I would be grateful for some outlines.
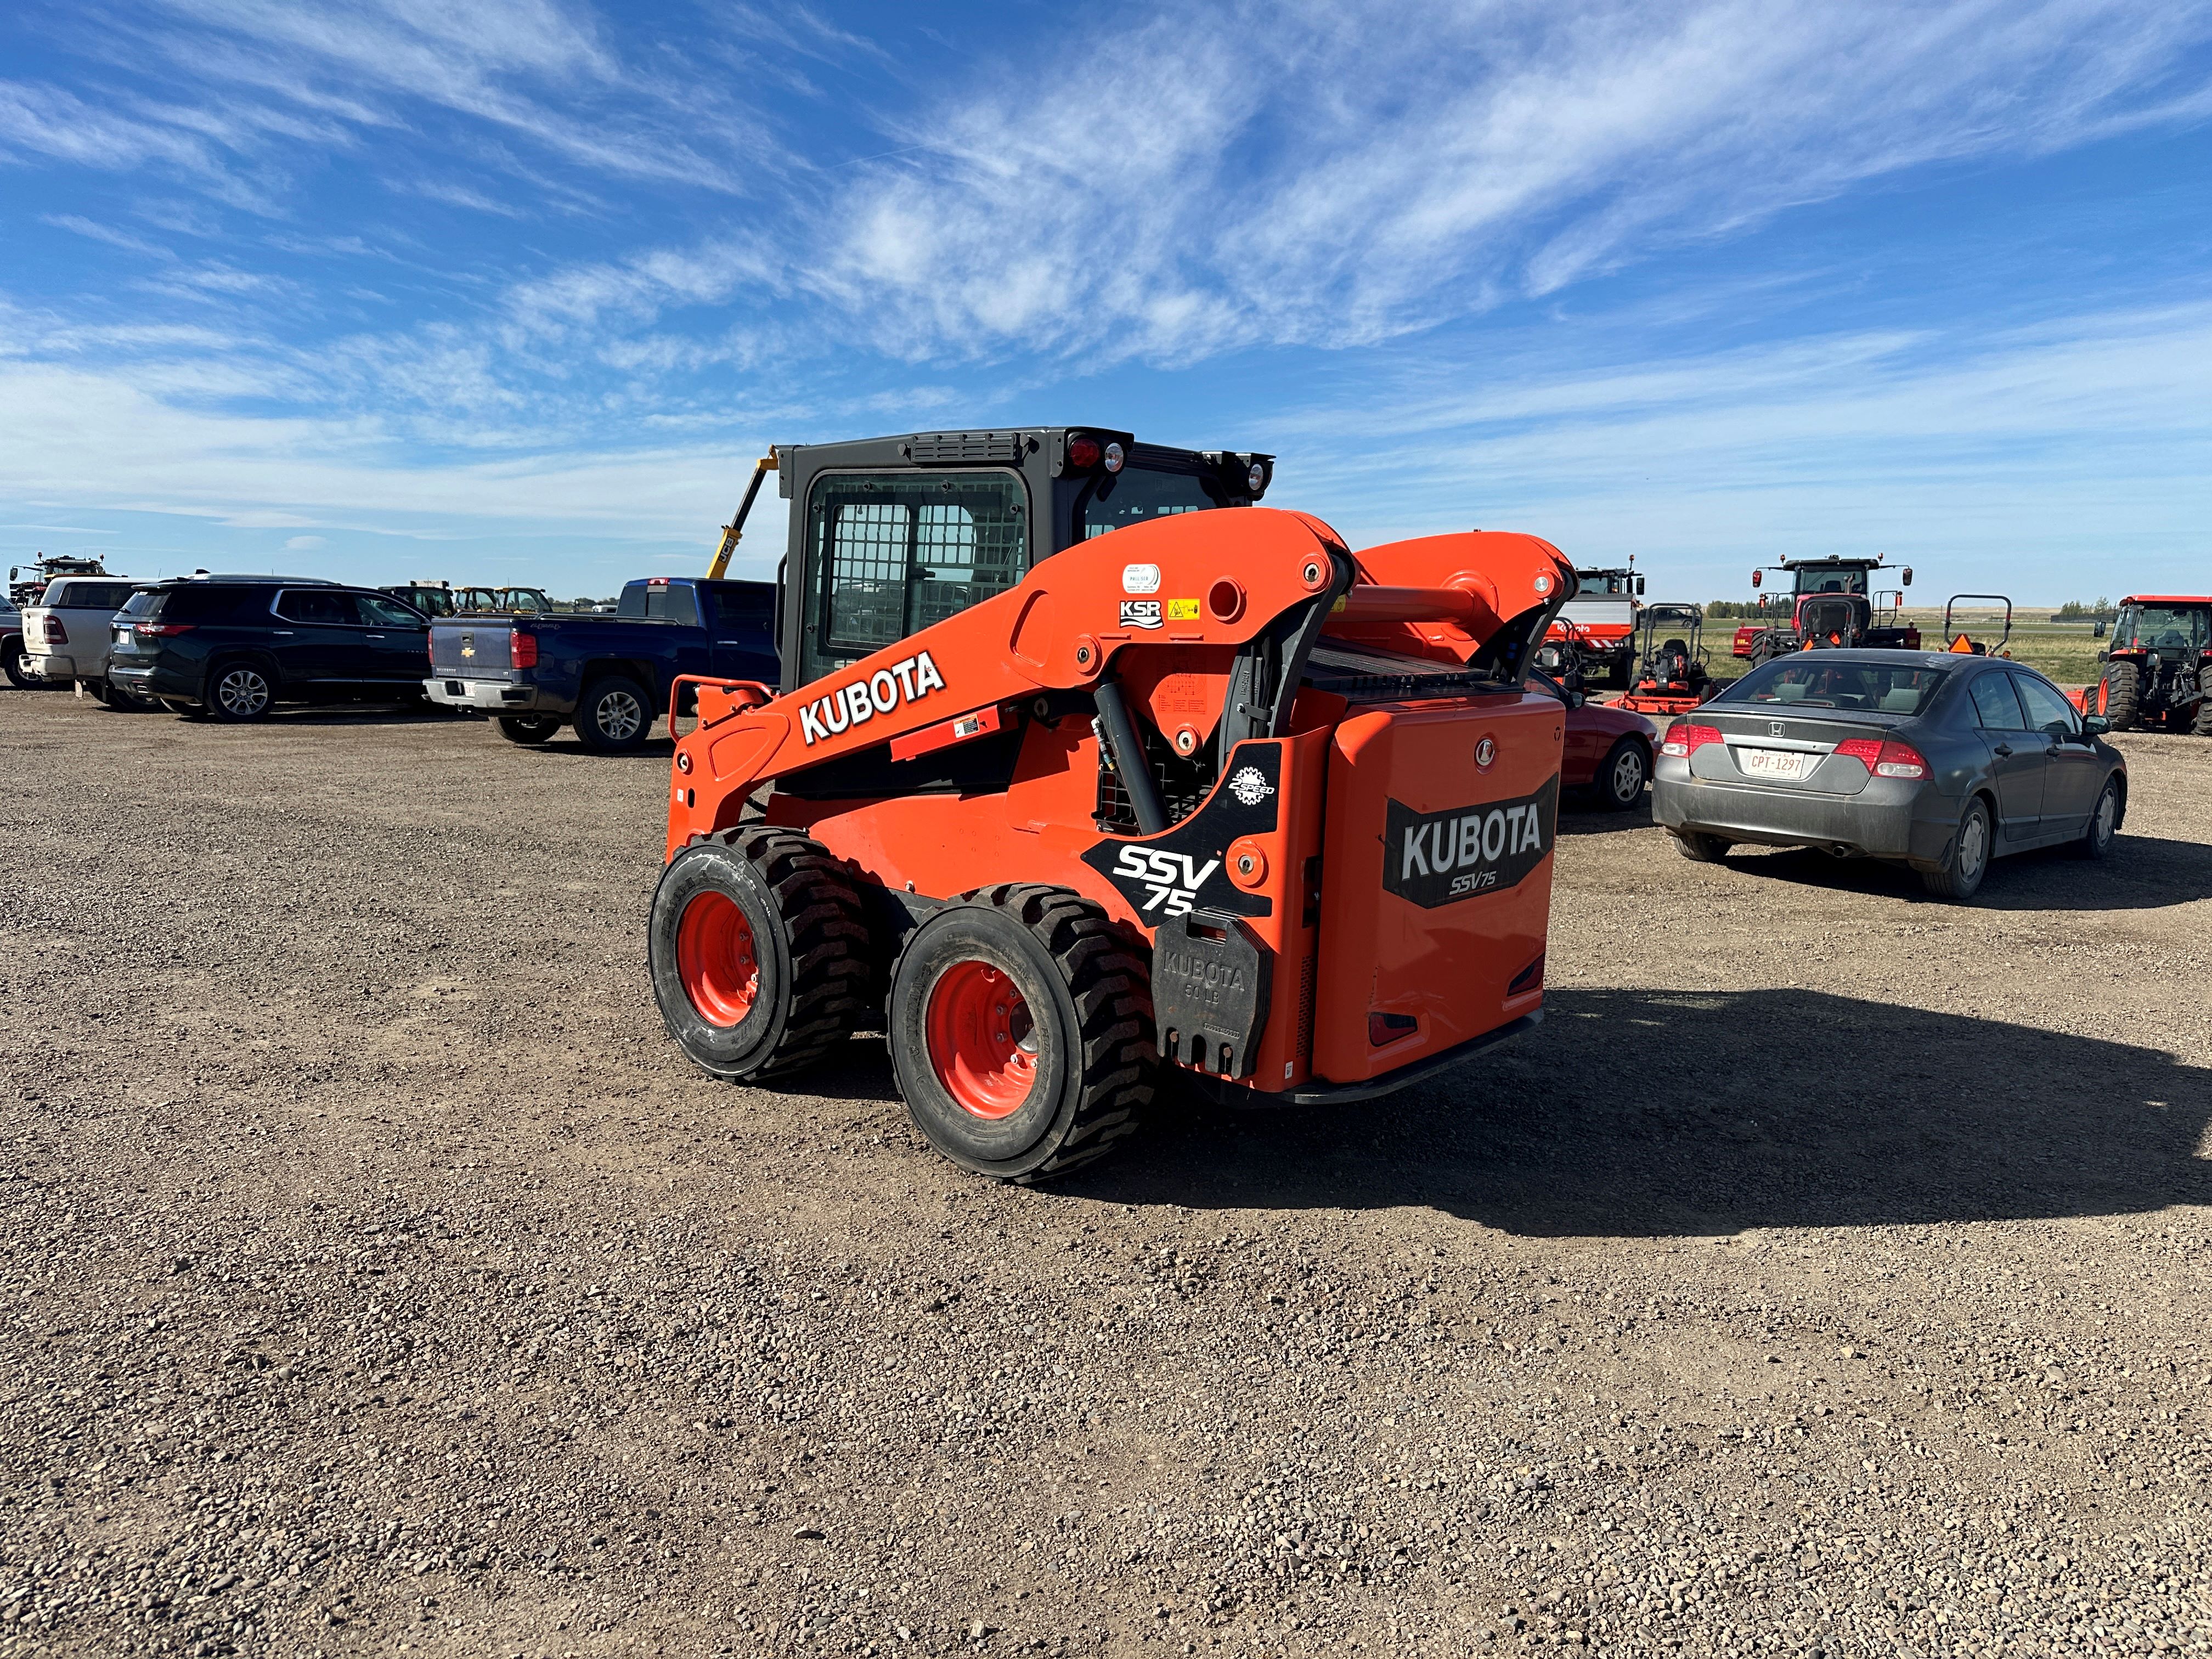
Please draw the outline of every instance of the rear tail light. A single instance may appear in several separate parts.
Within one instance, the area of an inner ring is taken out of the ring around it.
[[[1838,744],[1833,753],[1859,760],[1872,775],[1886,778],[1916,779],[1928,777],[1929,770],[1926,759],[1911,746],[1894,739],[1854,738]]]
[[[1724,743],[1723,733],[1717,728],[1678,720],[1668,728],[1661,746],[1662,754],[1673,757],[1689,757],[1705,745]]]
[[[142,637],[162,638],[177,635],[191,630],[193,624],[145,623],[136,623],[136,632]]]
[[[1102,459],[1103,450],[1098,440],[1088,437],[1073,437],[1066,444],[1066,458],[1070,466],[1078,470],[1088,471],[1097,466]]]
[[[68,643],[68,638],[64,626],[58,617],[50,616],[44,619],[43,629],[45,642],[50,645],[64,645]]]
[[[514,629],[510,635],[511,665],[517,669],[535,667],[538,661],[538,642],[534,634]]]

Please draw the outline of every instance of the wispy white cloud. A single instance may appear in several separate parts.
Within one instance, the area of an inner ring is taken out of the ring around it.
[[[2188,52],[2212,37],[2212,7],[2196,0],[2150,9],[2116,0],[1969,0],[1943,7],[1717,0],[1659,9],[1621,0],[1502,0],[1452,7],[1381,2],[1352,10],[1320,0],[1261,6],[1226,0],[1131,24],[1119,11],[1073,33],[1057,64],[1009,65],[999,86],[962,89],[902,124],[910,154],[871,166],[823,211],[828,256],[812,280],[849,313],[876,319],[878,343],[907,354],[995,353],[1018,345],[1178,358],[1253,341],[1343,343],[1381,338],[1560,286],[1673,240],[1723,234],[1782,210],[1931,162],[2040,153],[2142,123],[2198,118],[2212,110],[2204,69],[2182,75]]]

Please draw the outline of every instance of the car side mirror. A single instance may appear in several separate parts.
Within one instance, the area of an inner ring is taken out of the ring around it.
[[[1564,692],[1565,706],[1570,711],[1580,708],[1587,701],[1585,695],[1578,690],[1566,689]]]
[[[2098,714],[2090,714],[2083,718],[2082,725],[2084,732],[2089,736],[2095,737],[2102,736],[2112,730],[2112,723],[2108,716]]]

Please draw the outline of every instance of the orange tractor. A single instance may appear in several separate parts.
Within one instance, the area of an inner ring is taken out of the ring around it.
[[[698,719],[673,757],[665,863],[650,918],[650,970],[668,1031],[699,1066],[723,1079],[775,1081],[820,1060],[855,1031],[883,1030],[911,1117],[939,1152],[975,1172],[1027,1182],[1071,1170],[1123,1141],[1169,1073],[1231,1103],[1358,1102],[1430,1077],[1540,1019],[1564,708],[1525,686],[1529,659],[1575,579],[1558,550],[1530,535],[1468,532],[1352,551],[1319,519],[1260,507],[1270,458],[1139,446],[1126,434],[1050,428],[781,448],[768,460],[793,504],[779,626],[783,685],[693,678]]]

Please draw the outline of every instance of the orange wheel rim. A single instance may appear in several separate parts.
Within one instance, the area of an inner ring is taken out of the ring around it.
[[[1011,1115],[1027,1101],[1036,1081],[1038,1056],[1036,1032],[1026,1003],[1010,977],[995,965],[977,959],[956,963],[938,978],[930,993],[925,1019],[929,1058],[935,1077],[957,1104],[975,1117],[994,1121]]]
[[[695,1010],[711,1024],[726,1028],[738,1025],[751,1011],[759,992],[759,970],[754,933],[740,907],[726,894],[710,891],[699,894],[688,903],[678,922],[676,962],[681,983]]]

